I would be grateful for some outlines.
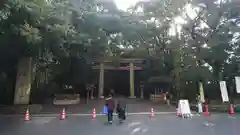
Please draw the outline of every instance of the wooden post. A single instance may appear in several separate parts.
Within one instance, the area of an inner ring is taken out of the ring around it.
[[[133,62],[130,62],[130,98],[137,98],[135,97],[134,84],[134,67]]]
[[[99,92],[97,93],[100,95],[98,95],[100,99],[102,97],[104,93],[103,94],[104,90],[104,65],[102,62],[100,65],[99,79]]]

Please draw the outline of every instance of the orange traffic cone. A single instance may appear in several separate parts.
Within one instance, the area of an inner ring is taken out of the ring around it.
[[[61,120],[65,120],[66,118],[65,108],[63,108],[61,115],[60,121]]]
[[[230,109],[229,107],[230,111],[229,109],[229,115],[234,115],[235,113],[233,105],[234,104],[230,104]]]
[[[208,105],[206,103],[205,107],[204,116],[209,116],[210,115]]]
[[[182,117],[182,113],[180,109],[180,107],[179,107],[176,109],[177,113],[177,117]]]
[[[180,112],[178,112],[177,115],[178,117],[182,117],[182,113]]]
[[[27,109],[26,111],[24,120],[27,121],[31,120],[30,119],[29,110]]]
[[[92,114],[92,120],[96,120],[96,109],[94,107]]]
[[[151,108],[150,116],[150,120],[151,119],[155,116],[153,108]]]

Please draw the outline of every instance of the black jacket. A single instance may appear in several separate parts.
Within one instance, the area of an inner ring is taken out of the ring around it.
[[[126,108],[126,102],[122,100],[119,100],[117,104],[117,112],[120,108],[121,109],[125,110]]]

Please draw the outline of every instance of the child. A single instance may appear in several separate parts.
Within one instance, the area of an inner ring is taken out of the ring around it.
[[[118,114],[119,122],[122,123],[126,118],[126,104],[123,100],[119,100],[117,104],[117,106],[116,110]]]

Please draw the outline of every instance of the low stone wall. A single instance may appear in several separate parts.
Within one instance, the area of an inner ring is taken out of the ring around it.
[[[53,101],[53,104],[56,105],[64,105],[79,104],[80,102],[80,95],[78,94],[56,94],[54,95],[55,97]]]
[[[154,102],[159,102],[164,103],[164,95],[160,94],[155,94],[157,95],[153,94],[150,94],[150,100]]]

